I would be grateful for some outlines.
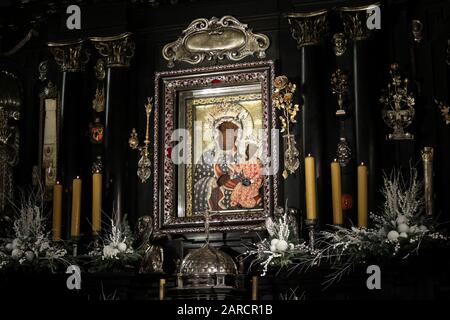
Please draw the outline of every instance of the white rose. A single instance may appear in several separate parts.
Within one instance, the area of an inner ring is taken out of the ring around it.
[[[399,237],[404,238],[408,238],[408,234],[405,232],[401,232],[399,236]]]
[[[271,246],[276,246],[279,241],[278,239],[272,239],[271,242]]]
[[[34,252],[30,251],[26,251],[25,254],[25,258],[28,259],[26,260],[30,262],[34,259],[35,255]]]
[[[405,233],[409,232],[409,226],[407,224],[403,223],[397,226],[399,227],[397,228],[399,233],[401,233],[405,232]]]
[[[411,226],[409,230],[410,233],[416,233],[420,231],[420,229],[415,225],[413,226]]]
[[[13,240],[12,243],[12,248],[15,249],[21,246],[21,244],[22,244],[20,239],[17,238]]]
[[[118,244],[118,250],[121,252],[125,252],[127,248],[127,245],[124,243],[122,242]]]
[[[13,248],[11,255],[13,259],[18,260],[23,256],[23,251],[19,249],[15,248],[14,250]]]
[[[277,251],[276,246],[272,245],[270,247],[270,251],[275,252]]]
[[[391,241],[397,241],[399,236],[399,233],[397,231],[394,230],[390,231],[387,235],[388,239]]]
[[[110,245],[106,245],[103,249],[103,255],[106,257],[112,257],[113,255],[113,247]]]
[[[409,221],[408,220],[404,215],[399,215],[396,220],[397,224],[398,225],[405,224]]]
[[[287,251],[286,250],[288,247],[288,243],[284,240],[280,240],[276,245],[276,249],[281,252]]]

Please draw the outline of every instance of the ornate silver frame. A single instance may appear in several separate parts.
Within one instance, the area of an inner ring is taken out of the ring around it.
[[[222,59],[226,58],[232,61],[238,61],[248,56],[255,55],[260,59],[265,58],[265,51],[270,45],[270,40],[265,34],[254,34],[248,25],[242,23],[232,16],[225,16],[221,18],[212,17],[210,20],[203,18],[197,19],[191,22],[189,26],[183,31],[181,36],[175,41],[165,45],[162,51],[162,55],[168,62],[168,67],[173,67],[175,61],[183,61],[192,64],[197,64],[205,60]]]
[[[158,232],[166,234],[204,232],[204,219],[200,214],[187,217],[178,217],[177,213],[176,174],[177,168],[168,157],[166,153],[166,146],[171,144],[171,135],[176,126],[176,119],[174,115],[177,105],[177,99],[183,90],[210,88],[220,86],[242,86],[248,88],[248,84],[261,83],[261,98],[263,109],[264,152],[268,155],[272,154],[271,130],[276,128],[276,119],[275,110],[272,106],[271,99],[274,74],[274,65],[272,61],[262,61],[256,62],[189,69],[185,70],[157,72],[155,78],[154,149],[154,173],[153,178],[154,198],[155,228]],[[279,206],[279,174],[265,176],[263,186],[264,210],[258,212],[246,210],[224,214],[212,214],[210,220],[210,232],[249,231],[263,228],[266,217],[273,214],[273,209]]]

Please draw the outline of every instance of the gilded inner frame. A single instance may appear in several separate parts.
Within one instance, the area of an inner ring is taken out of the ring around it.
[[[275,128],[275,111],[271,105],[271,85],[274,75],[274,67],[271,61],[258,62],[162,72],[156,74],[155,85],[155,102],[154,179],[154,196],[155,228],[163,233],[179,233],[202,232],[204,223],[203,211],[195,204],[194,197],[198,196],[198,189],[195,190],[198,155],[204,156],[199,150],[207,150],[214,142],[207,125],[211,114],[218,115],[233,116],[241,111],[247,115],[242,131],[245,138],[251,137],[253,141],[259,144],[264,155],[272,155],[271,129]],[[210,210],[210,231],[220,231],[255,230],[255,228],[262,227],[266,216],[271,215],[274,207],[278,206],[278,174],[273,175],[264,175],[260,190],[260,199],[255,206],[222,208],[218,210]],[[180,128],[187,129],[192,139],[186,141],[186,148],[189,160],[186,164],[174,164],[171,158],[174,145],[173,131]],[[199,122],[203,127],[195,128]],[[196,135],[199,128],[202,134]]]

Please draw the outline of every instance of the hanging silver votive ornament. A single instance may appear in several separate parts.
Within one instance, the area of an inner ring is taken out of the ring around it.
[[[285,170],[286,170],[291,174],[295,172],[299,167],[300,166],[299,155],[300,153],[296,145],[295,136],[292,134],[285,134],[287,135],[283,135],[284,147],[284,164]],[[285,175],[284,172],[283,175]]]
[[[413,40],[418,43],[419,43],[422,41],[423,37],[423,25],[421,21],[419,20],[412,20],[411,25],[411,31],[413,36]]]
[[[345,53],[347,46],[347,39],[344,34],[345,33],[335,33],[333,36],[332,43],[333,41],[333,49],[336,56],[341,56]]]
[[[390,74],[392,79],[383,93],[379,100],[384,106],[382,113],[383,119],[387,126],[393,129],[393,132],[387,135],[387,140],[413,140],[414,138],[413,134],[404,131],[412,123],[415,113],[414,104],[415,106],[415,100],[412,92],[408,92],[408,79],[406,78],[402,81],[401,77],[398,71],[398,63],[391,64]]]
[[[148,98],[148,102],[145,106],[146,114],[146,133],[144,142],[144,146],[139,146],[139,142],[138,135],[135,128],[133,128],[128,141],[130,148],[134,150],[139,150],[140,154],[140,158],[138,164],[137,174],[141,181],[143,183],[147,181],[151,175],[151,161],[150,161],[148,148],[150,143],[149,136],[149,124],[150,114],[153,107],[152,102],[153,98]]]
[[[339,141],[337,145],[337,159],[341,166],[346,166],[350,163],[351,159],[351,148],[345,137],[340,137]]]

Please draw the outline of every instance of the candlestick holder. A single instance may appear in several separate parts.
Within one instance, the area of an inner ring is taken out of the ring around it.
[[[153,98],[148,97],[148,102],[145,106],[146,114],[146,131],[145,138],[143,146],[139,146],[139,142],[138,135],[135,128],[132,129],[131,135],[128,141],[130,148],[134,150],[138,150],[140,153],[140,158],[138,164],[137,174],[141,181],[143,183],[147,181],[151,174],[151,161],[150,161],[148,148],[150,144],[149,133],[149,121],[151,112],[153,107],[152,102]]]
[[[308,230],[308,236],[310,249],[313,250],[315,249],[315,231],[317,224],[317,219],[305,219],[305,224]]]
[[[426,214],[430,216],[433,215],[433,159],[433,155],[434,151],[432,147],[425,147],[421,150],[422,162],[423,160],[424,180],[424,188],[425,208]]]
[[[80,236],[72,236],[71,241],[70,239],[70,243],[72,250],[72,255],[73,257],[77,257],[78,255],[78,249],[80,238]]]

